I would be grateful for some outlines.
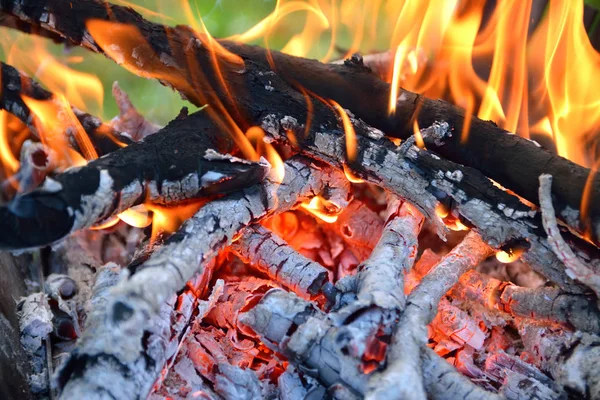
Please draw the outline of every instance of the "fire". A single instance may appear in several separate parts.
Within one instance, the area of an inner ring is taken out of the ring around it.
[[[338,215],[341,213],[342,209],[332,202],[320,196],[314,196],[311,200],[303,202],[300,206],[312,214],[325,222],[329,223],[333,223],[337,221]]]
[[[600,80],[600,55],[591,45],[583,24],[583,1],[554,0],[549,3],[548,11],[539,21],[533,20],[533,0],[503,2],[484,16],[484,2],[460,2],[456,0],[414,0],[392,1],[342,0],[338,1],[320,0],[278,0],[274,11],[247,31],[230,38],[242,41],[252,41],[277,33],[285,37],[285,24],[295,22],[297,12],[303,12],[306,18],[301,33],[293,33],[282,49],[289,54],[315,57],[328,62],[334,55],[333,48],[347,48],[346,56],[356,51],[366,52],[392,50],[388,78],[391,85],[388,111],[394,114],[397,101],[402,96],[401,87],[433,98],[443,97],[466,109],[466,114],[494,121],[503,128],[526,137],[533,133],[546,132],[553,138],[559,154],[585,166],[592,166],[596,157],[588,144],[595,138],[600,117],[600,93],[588,83]],[[467,140],[471,121],[467,118],[462,134],[463,140]]]
[[[144,228],[148,226],[153,222],[153,218],[149,214],[149,210],[143,205],[139,205],[126,210],[118,215],[119,219],[132,226],[140,228]]]
[[[246,133],[246,137],[254,147],[256,152],[260,156],[264,156],[271,165],[271,173],[273,181],[277,183],[282,183],[285,175],[285,167],[282,158],[272,144],[266,141],[266,135],[263,129],[257,126],[255,126],[248,129]]]
[[[344,129],[346,145],[346,153],[348,161],[352,162],[356,159],[357,151],[357,145],[356,134],[353,126],[347,113],[339,104],[332,100],[328,101],[330,102],[334,109],[337,113],[342,121],[342,124]]]
[[[22,96],[23,101],[31,110],[36,117],[34,123],[42,141],[46,146],[55,151],[59,158],[59,161],[67,161],[67,166],[80,165],[86,164],[86,160],[92,160],[98,158],[98,155],[85,131],[71,109],[65,97],[59,95],[48,100],[42,101]],[[69,146],[69,139],[67,136],[67,131],[72,134],[78,146],[82,153],[83,159],[77,153],[71,150]]]
[[[196,201],[185,204],[179,205],[172,207],[167,207],[155,204],[145,204],[146,208],[153,213],[152,218],[152,230],[151,241],[153,242],[162,234],[170,234],[176,231],[184,221],[190,218],[201,208],[204,203],[199,201]]]
[[[19,169],[20,163],[14,155],[10,147],[10,141],[8,129],[7,124],[7,114],[5,110],[0,110],[0,158],[2,162],[4,169],[8,175],[12,175]]]
[[[503,263],[510,263],[515,261],[519,259],[524,252],[524,249],[520,248],[515,248],[517,249],[513,249],[501,250],[496,253],[496,256],[497,260]]]

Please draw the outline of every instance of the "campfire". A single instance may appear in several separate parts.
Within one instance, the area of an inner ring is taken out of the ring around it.
[[[120,399],[320,399],[524,399],[600,398],[600,177],[596,174],[600,161],[600,53],[600,13],[582,2],[553,1],[277,1],[273,11],[245,32],[226,38],[213,38],[190,2],[175,2],[189,23],[179,26],[159,12],[124,1],[1,0],[0,11],[5,56],[0,66],[0,259],[5,277],[0,281],[2,398]],[[99,78],[76,69],[46,48],[52,42],[97,53],[137,76],[161,82],[199,110],[182,109],[165,127],[153,122],[135,107],[136,93],[114,84],[111,91],[120,113],[111,120],[102,118],[87,94],[103,91]],[[294,32],[280,52],[269,46],[276,32]],[[15,30],[36,45],[28,49],[17,46]],[[311,58],[321,43],[328,43],[318,60]]]

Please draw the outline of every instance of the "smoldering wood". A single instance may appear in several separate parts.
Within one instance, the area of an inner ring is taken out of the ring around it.
[[[363,373],[361,363],[350,349],[344,347],[343,328],[338,326],[332,319],[309,303],[293,294],[279,289],[273,289],[264,295],[257,305],[239,317],[239,321],[252,329],[264,343],[285,355],[299,369],[310,375],[317,377],[330,393],[348,396],[341,398],[354,399],[363,398],[366,392],[368,374]],[[450,399],[470,395],[469,399],[495,399],[499,397],[476,386],[430,349],[425,349],[423,359],[423,374],[425,378],[425,384],[432,399]]]
[[[132,275],[122,279],[106,298],[101,308],[102,315],[97,325],[87,332],[91,337],[87,340],[82,339],[81,344],[64,365],[59,382],[59,387],[71,386],[69,393],[84,393],[93,386],[101,397],[111,397],[107,394],[117,390],[120,398],[136,398],[146,396],[166,360],[163,342],[165,335],[157,334],[157,342],[148,348],[144,340],[147,334],[162,329],[170,329],[170,308],[165,303],[196,273],[202,273],[204,266],[243,229],[268,215],[289,210],[299,202],[318,194],[324,195],[343,208],[349,201],[349,183],[342,172],[301,157],[296,157],[285,162],[286,171],[284,181],[280,183],[270,179],[246,189],[212,201],[205,205],[143,263],[134,270]],[[105,370],[111,379],[99,379],[98,374]],[[166,318],[159,315],[169,312]]]
[[[600,233],[600,207],[596,207],[600,194],[600,176],[596,176],[592,184],[589,221],[582,220],[580,210],[581,198],[590,170],[540,148],[537,144],[505,131],[489,121],[483,121],[474,116],[465,116],[464,110],[442,100],[432,100],[405,90],[401,90],[394,115],[387,114],[391,87],[365,68],[360,57],[355,57],[342,65],[330,64],[291,56],[272,50],[221,40],[220,44],[244,61],[246,65],[255,64],[268,71],[272,62],[278,75],[291,85],[316,94],[322,98],[335,100],[371,125],[391,136],[406,138],[412,136],[414,121],[423,128],[443,119],[448,122],[453,133],[442,140],[427,141],[428,148],[453,161],[476,169],[533,203],[537,203],[537,178],[542,172],[554,175],[557,183],[552,190],[554,205],[562,219],[576,230],[583,232],[591,228],[592,237],[597,244]],[[235,82],[240,68],[239,59],[231,65],[231,57],[222,57],[218,74],[211,63],[213,46],[207,44],[208,39],[185,26],[169,27],[149,22],[132,9],[110,4],[100,6],[92,0],[79,1],[74,5],[65,0],[54,0],[40,4],[29,0],[17,7],[15,0],[4,0],[0,10],[5,16],[19,18],[23,23],[6,22],[8,26],[29,29],[33,26],[59,41],[80,45],[96,52],[104,52],[103,48],[89,34],[85,26],[87,20],[94,19],[123,23],[137,28],[140,37],[123,39],[109,34],[109,38],[118,48],[119,61],[133,66],[143,64],[144,68],[134,67],[139,74],[161,78],[161,82],[177,89],[194,104],[200,106],[207,102],[206,89],[218,92],[220,75],[229,84]],[[467,120],[470,126],[469,139],[464,144],[460,135]],[[247,108],[243,105],[230,107],[234,118],[238,118]],[[229,93],[220,92],[217,96],[227,105]],[[232,93],[238,94],[234,84]],[[243,127],[246,121],[238,121]]]
[[[38,134],[35,122],[37,118],[24,101],[22,95],[33,99],[43,101],[54,101],[55,95],[45,89],[37,82],[8,64],[0,62],[1,77],[0,82],[0,108],[9,112],[18,118],[28,126],[34,135]],[[133,142],[131,138],[105,124],[98,118],[71,106],[72,111],[87,134],[94,148],[99,156],[107,154]],[[78,152],[82,152],[74,136],[75,127],[72,131],[66,132],[69,143]]]
[[[520,323],[519,332],[523,341],[524,350],[528,353],[531,362],[550,375],[558,385],[567,391],[583,397],[596,398],[600,395],[600,366],[598,362],[600,355],[600,337],[596,334],[578,332],[574,333],[559,329],[554,329],[547,327],[539,327],[530,323]]]
[[[346,164],[357,176],[385,187],[417,206],[427,218],[436,222],[441,234],[446,229],[434,212],[439,199],[452,202],[454,209],[495,248],[514,240],[527,240],[531,246],[523,258],[539,272],[568,291],[581,292],[582,288],[565,275],[562,264],[550,250],[544,238],[539,237],[539,223],[533,210],[519,202],[517,198],[493,186],[486,177],[477,170],[455,164],[416,147],[405,153],[398,151],[393,143],[381,138],[382,132],[356,119],[351,117],[358,140],[358,156],[351,162],[346,158],[343,130],[335,112],[330,107],[300,93],[260,62],[244,56],[241,49],[261,53],[260,49],[227,42],[228,49],[238,51],[244,60],[243,66],[237,61],[222,60],[218,74],[214,70],[213,56],[206,51],[212,45],[201,40],[208,40],[184,27],[171,28],[152,24],[130,9],[112,5],[100,6],[88,0],[79,2],[72,7],[61,0],[55,0],[44,5],[48,17],[52,16],[52,26],[42,24],[45,29],[50,29],[93,51],[102,52],[101,48],[90,35],[85,35],[85,21],[91,18],[124,22],[138,28],[141,33],[139,37],[127,38],[126,44],[116,36],[110,36],[118,50],[118,61],[131,66],[138,65],[134,70],[143,76],[160,77],[162,82],[174,87],[193,103],[203,105],[206,101],[219,103],[241,127],[247,127],[249,122],[263,127],[273,139],[295,144],[302,151],[340,168]],[[13,14],[26,21],[39,25],[39,16],[33,11],[19,9]],[[432,140],[440,142],[454,141],[457,135],[450,135],[450,125],[444,135],[433,135]],[[219,82],[221,76],[225,77],[228,85],[227,90]],[[2,9],[9,14],[14,11],[9,4]],[[291,129],[296,140],[286,136]],[[190,51],[194,56],[194,63],[190,64]],[[319,82],[323,78],[308,74]],[[327,85],[340,81],[331,78]],[[355,69],[345,70],[351,76]],[[307,61],[294,59],[301,65]],[[262,103],[269,105],[266,113]],[[68,16],[78,16],[74,19],[64,19]],[[235,101],[229,94],[235,92]],[[202,76],[193,75],[201,70]],[[155,54],[164,54],[160,59]],[[322,94],[326,98],[336,98]]]
[[[600,276],[594,271],[580,260],[562,237],[556,219],[555,211],[552,202],[552,194],[551,189],[554,179],[552,175],[546,174],[539,175],[539,200],[542,217],[543,226],[548,236],[548,241],[552,249],[560,260],[564,263],[567,272],[572,278],[576,279],[593,290],[596,296],[600,298]]]
[[[404,284],[404,277],[411,269],[417,254],[418,236],[424,221],[423,216],[413,207],[406,203],[402,204],[398,199],[393,199],[389,202],[390,212],[389,221],[385,226],[379,241],[368,259],[358,267],[357,278],[357,298],[360,302],[385,309],[402,311],[405,305]]]
[[[318,263],[307,258],[296,251],[289,244],[269,230],[259,225],[252,225],[245,229],[238,240],[232,244],[232,248],[241,259],[251,264],[277,282],[292,290],[299,295],[306,298],[310,298],[323,293],[324,285],[333,286],[329,280],[329,271]]]
[[[596,301],[589,296],[566,293],[558,288],[552,287],[528,288],[515,285],[509,282],[504,282],[481,273],[474,271],[469,271],[461,276],[457,284],[449,292],[452,297],[460,301],[464,300],[473,303],[479,304],[491,310],[495,310],[515,317],[530,318],[538,323],[544,321],[569,325],[578,330],[591,333],[600,331],[600,313],[596,305]],[[510,319],[508,315],[502,318]]]
[[[500,400],[502,397],[494,393],[489,392],[474,384],[467,378],[450,365],[446,360],[437,355],[434,351],[427,347],[423,347],[420,353],[420,360],[424,387],[427,392],[432,398],[442,400],[450,400],[460,398],[468,400]]]
[[[192,199],[204,198],[238,190],[263,180],[269,168],[265,163],[250,162],[216,153],[220,150],[231,151],[237,150],[232,141],[220,134],[218,129],[201,115],[197,114],[173,122],[159,132],[142,141],[117,150],[80,168],[73,168],[45,180],[40,188],[16,197],[7,205],[0,208],[1,229],[9,234],[1,236],[0,249],[22,249],[40,246],[58,241],[73,231],[91,226],[115,214],[145,201],[166,204]]]
[[[501,389],[502,395],[508,400],[530,399],[535,400],[555,400],[565,398],[565,395],[557,393],[534,378],[526,376],[515,371],[507,370],[505,381]]]
[[[368,397],[375,399],[381,398],[408,399],[426,399],[421,370],[419,363],[421,350],[426,345],[427,335],[427,326],[433,319],[437,313],[437,305],[447,291],[451,289],[465,272],[476,267],[479,263],[486,259],[493,251],[481,238],[477,233],[470,231],[462,242],[443,258],[409,295],[406,308],[403,312],[393,337],[388,354],[388,366],[383,372],[376,374],[370,379]]]

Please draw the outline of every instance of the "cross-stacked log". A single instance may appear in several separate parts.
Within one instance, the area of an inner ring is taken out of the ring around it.
[[[340,287],[342,302],[334,313],[327,316],[303,300],[279,291],[268,292],[260,303],[241,319],[264,341],[302,367],[314,369],[319,380],[335,395],[406,398],[466,396],[473,398],[494,397],[462,377],[425,346],[425,326],[434,318],[437,303],[468,269],[473,268],[495,249],[519,245],[527,247],[522,259],[559,287],[554,290],[572,297],[584,315],[598,315],[594,302],[583,300],[591,285],[565,268],[565,260],[547,239],[538,211],[491,183],[489,177],[535,204],[545,203],[537,198],[537,178],[543,171],[554,176],[550,200],[563,222],[580,233],[589,230],[596,245],[600,234],[600,209],[592,199],[587,221],[580,218],[581,195],[590,171],[540,149],[537,145],[464,113],[448,103],[403,91],[398,99],[396,114],[386,114],[390,87],[368,71],[357,56],[343,64],[327,65],[271,51],[271,64],[265,49],[212,39],[182,26],[173,28],[148,22],[130,8],[89,0],[49,0],[44,2],[0,0],[0,23],[102,53],[141,76],[156,78],[199,106],[209,103],[210,109],[181,117],[141,142],[116,150],[84,167],[51,177],[41,188],[17,197],[10,206],[0,208],[5,231],[20,234],[3,236],[0,246],[12,249],[45,245],[144,201],[167,203],[202,198],[210,201],[127,277],[117,284],[100,308],[92,329],[62,369],[58,381],[69,395],[81,395],[91,387],[99,387],[112,397],[145,397],[168,358],[163,353],[142,348],[143,339],[148,332],[161,336],[149,326],[169,298],[239,235],[233,249],[280,283],[305,297],[324,295],[331,301],[339,294],[328,283],[324,272],[256,223],[268,216],[291,209],[303,200],[322,193],[341,208],[348,204],[348,182],[341,172],[343,168],[409,202],[393,210],[372,257],[363,263],[350,292]],[[423,216],[433,223],[442,238],[448,230],[436,210],[444,208],[472,230],[461,245],[442,260],[405,301],[402,279],[414,263],[416,240]],[[285,179],[281,184],[266,176],[268,165],[235,158],[248,150],[239,134],[251,126],[260,126],[270,140],[285,143],[302,155],[287,159]],[[32,83],[23,86],[11,85],[0,94],[0,105],[30,124],[32,115],[20,100],[19,93],[46,100],[52,95]],[[351,352],[382,329],[393,336],[385,363],[379,362],[376,374],[364,373],[364,351]],[[598,249],[565,232],[566,245],[575,248],[574,258],[597,268]],[[356,148],[349,152],[350,130],[331,101],[341,103],[356,138]],[[415,121],[421,127],[427,150],[417,147],[411,137]],[[271,331],[270,319],[298,325],[288,338],[286,329]],[[11,79],[29,82],[10,67],[2,64],[3,85]],[[470,140],[463,146],[459,137],[466,119],[471,122]],[[314,348],[333,354],[337,368],[315,355]],[[582,321],[557,312],[546,317],[561,322]],[[591,199],[600,198],[600,176],[592,182]],[[394,385],[396,380],[417,385],[417,391]],[[384,136],[405,138],[400,147]],[[292,275],[294,265],[301,265],[297,276]],[[111,379],[97,379],[106,370]],[[80,121],[93,117],[78,113]],[[459,376],[455,387],[449,378]],[[271,248],[273,261],[265,257]],[[93,137],[97,122],[88,133]],[[384,262],[389,253],[394,262]]]

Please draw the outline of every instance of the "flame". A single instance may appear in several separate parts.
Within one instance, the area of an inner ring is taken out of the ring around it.
[[[344,128],[346,148],[346,153],[348,161],[352,162],[356,159],[357,151],[357,143],[356,134],[353,126],[347,113],[339,104],[332,100],[329,100],[329,102],[337,113],[342,121],[343,128]]]
[[[339,214],[341,213],[342,209],[332,202],[320,196],[315,196],[309,200],[301,203],[301,207],[320,219],[328,223],[332,223],[336,222]]]
[[[121,220],[116,216],[112,216],[107,219],[89,228],[92,230],[101,230],[108,229],[116,225]]]
[[[0,110],[0,158],[5,171],[9,176],[15,173],[19,169],[20,163],[14,155],[10,147],[10,141],[8,128],[7,123],[7,114],[5,110]]]
[[[522,248],[515,248],[517,249],[498,250],[500,251],[496,252],[496,256],[497,260],[503,263],[510,263],[518,260],[524,252],[526,250]]]
[[[119,214],[118,213],[118,218],[131,226],[140,228],[144,228],[148,226],[153,222],[153,218],[149,214],[149,210],[143,205],[139,205],[131,208]]]
[[[86,164],[86,160],[92,160],[99,157],[87,134],[74,114],[70,106],[65,97],[60,94],[50,99],[42,101],[30,98],[26,96],[22,96],[23,101],[30,109],[35,116],[34,124],[42,142],[49,148],[55,151],[60,160],[67,161],[69,166]],[[68,131],[72,134],[85,160],[82,159],[69,149]]]
[[[364,180],[355,175],[351,170],[346,164],[343,164],[343,170],[346,177],[350,182],[355,183],[364,183]]]
[[[254,146],[256,153],[260,156],[264,156],[271,165],[271,174],[272,180],[276,183],[282,183],[285,175],[285,167],[282,158],[272,144],[266,141],[266,135],[263,129],[257,126],[252,126],[246,132],[246,136],[250,143]]]
[[[442,203],[437,203],[435,211],[437,216],[441,218],[446,226],[451,230],[456,231],[465,231],[470,229],[461,222],[459,218],[456,217],[452,214],[450,209]]]
[[[21,71],[27,74],[37,81],[54,94],[64,96],[68,102],[79,109],[87,111],[95,115],[102,115],[103,111],[104,89],[103,84],[97,76],[71,68],[68,64],[76,64],[81,62],[84,58],[65,54],[59,56],[49,51],[49,41],[40,37],[17,34],[13,31],[1,27],[0,42],[6,55],[6,62]]]
[[[152,229],[151,240],[152,242],[156,241],[161,234],[170,234],[176,231],[185,221],[193,216],[206,202],[201,201],[195,201],[189,203],[170,207],[149,203],[145,204],[146,208],[153,213],[152,220]]]

